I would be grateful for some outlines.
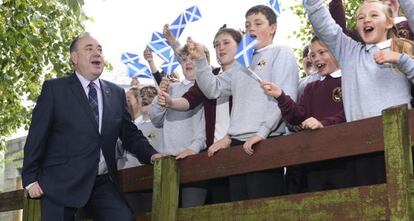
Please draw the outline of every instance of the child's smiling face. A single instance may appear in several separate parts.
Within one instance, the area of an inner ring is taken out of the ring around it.
[[[390,16],[392,15],[386,15],[385,10],[386,12],[388,6],[383,4],[379,2],[369,2],[363,4],[359,9],[357,15],[357,22],[356,27],[359,34],[365,43],[370,44],[376,44],[387,40],[387,36],[388,32],[393,26],[393,20]]]
[[[257,38],[258,43],[256,49],[260,49],[268,45],[272,44],[274,33],[275,35],[276,29],[276,24],[274,24],[270,25],[269,22],[263,14],[259,12],[259,13],[248,15],[246,18],[245,26],[246,32],[247,33]]]

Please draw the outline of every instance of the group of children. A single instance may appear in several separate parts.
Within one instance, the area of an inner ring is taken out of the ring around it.
[[[414,76],[414,42],[400,37],[413,37],[412,33],[395,29],[394,20],[395,14],[390,7],[400,3],[411,29],[414,28],[414,1],[410,0],[391,1],[366,0],[356,12],[356,35],[354,39],[348,36],[353,32],[344,28],[341,18],[336,17],[337,23],[321,0],[304,0],[304,6],[315,33],[304,55],[304,69],[309,75],[299,83],[299,71],[293,51],[289,47],[273,45],[273,38],[277,29],[277,17],[271,8],[261,5],[250,8],[246,13],[245,32],[258,40],[249,70],[233,58],[241,38],[239,31],[225,27],[220,28],[213,40],[217,60],[221,67],[213,68],[209,63],[209,55],[206,47],[190,38],[182,48],[165,25],[164,32],[165,36],[179,58],[185,78],[183,82],[173,83],[165,79],[160,82],[157,98],[153,99],[149,109],[149,117],[154,127],[162,131],[162,143],[158,151],[181,159],[206,149],[210,158],[222,149],[234,146],[241,146],[248,155],[254,154],[254,145],[262,140],[280,136],[290,133],[285,124],[301,129],[318,129],[339,123],[353,121],[380,115],[383,109],[400,104],[411,104],[411,86]],[[224,179],[190,185],[181,189],[183,207],[201,205],[206,201],[207,191],[211,191],[213,203],[229,200],[233,201],[286,194],[286,174],[283,168],[234,176]],[[384,157],[381,152],[360,157],[302,165],[298,174],[305,177],[294,192],[312,191],[385,182]],[[342,4],[342,0],[332,0],[330,6]],[[227,197],[213,197],[228,192]],[[250,72],[252,71],[259,76],[260,80]]]

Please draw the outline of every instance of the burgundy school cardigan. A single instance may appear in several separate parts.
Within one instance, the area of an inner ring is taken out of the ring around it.
[[[203,103],[204,106],[206,134],[206,143],[207,147],[211,146],[214,142],[214,138],[216,118],[216,99],[209,99],[203,94],[201,90],[198,86],[197,82],[182,96],[188,101],[190,106],[189,109],[192,109],[196,107],[200,104]],[[215,75],[219,74],[221,69],[219,68],[214,68],[212,72]],[[231,113],[232,99],[230,96],[229,101],[229,109]]]

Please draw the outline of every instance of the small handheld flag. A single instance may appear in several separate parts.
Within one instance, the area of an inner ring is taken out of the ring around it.
[[[184,13],[183,13],[178,16],[178,17],[169,27],[170,30],[174,37],[177,39],[181,36],[182,32],[183,32],[186,25],[186,21]]]
[[[149,48],[163,60],[166,61],[170,60],[169,59],[172,55],[172,50],[170,46],[162,44],[163,43],[150,43],[146,45]]]
[[[197,6],[193,6],[187,9],[177,17],[175,21],[172,23],[171,24],[169,28],[175,38],[178,39],[181,35],[187,23],[194,22],[200,19],[201,18],[201,14],[199,9]]]
[[[129,63],[127,64],[128,72],[128,76],[132,78],[139,77],[152,79],[153,78],[152,74],[146,65],[145,65],[141,63]]]
[[[197,6],[193,6],[191,7],[187,9],[186,9],[184,13],[185,17],[187,23],[193,22],[199,20],[201,18],[201,14],[199,8]]]
[[[172,55],[169,59],[168,61],[164,62],[161,66],[162,70],[167,74],[167,76],[171,75],[176,68],[179,64],[179,63],[174,55]]]
[[[235,59],[241,64],[246,67],[249,71],[259,82],[263,80],[255,73],[249,67],[251,64],[254,50],[256,49],[257,41],[255,38],[247,34],[245,35],[244,35],[241,41],[238,46],[238,48],[236,52]]]
[[[241,41],[238,46],[235,57],[236,60],[240,63],[246,67],[249,67],[251,63],[253,55],[253,53],[256,47],[257,41],[255,38],[247,34],[248,35],[244,35]]]
[[[280,8],[279,0],[270,0],[268,4],[269,4],[269,6],[273,9],[277,16],[280,16],[281,11]]]
[[[125,64],[137,62],[139,62],[139,57],[138,55],[126,52],[124,53],[122,53],[121,57],[121,61]]]

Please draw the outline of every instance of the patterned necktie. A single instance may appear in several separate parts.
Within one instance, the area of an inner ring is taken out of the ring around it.
[[[95,84],[92,82],[90,82],[89,86],[88,84],[89,90],[88,96],[89,104],[94,114],[95,119],[98,124],[99,124],[99,112],[98,105],[97,92],[95,88]]]

